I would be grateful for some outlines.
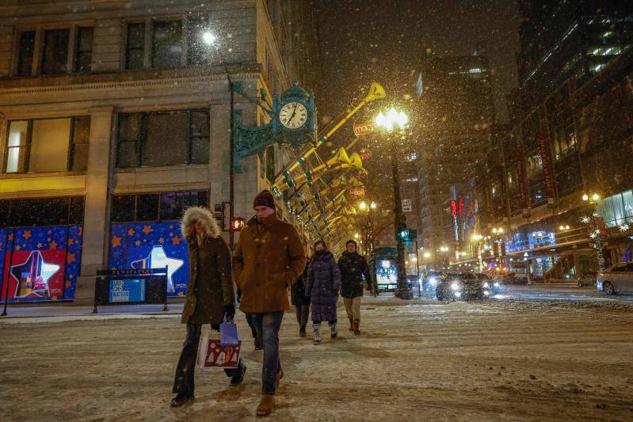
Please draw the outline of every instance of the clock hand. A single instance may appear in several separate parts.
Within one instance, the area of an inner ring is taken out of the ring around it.
[[[292,120],[296,113],[297,105],[295,104],[293,111],[289,119],[289,122],[292,121]]]

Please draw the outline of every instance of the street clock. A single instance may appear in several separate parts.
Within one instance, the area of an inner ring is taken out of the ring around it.
[[[273,134],[278,134],[282,137],[283,141],[289,143],[294,146],[298,146],[316,140],[316,110],[314,96],[306,91],[296,83],[275,99],[273,109],[275,113],[273,120]]]

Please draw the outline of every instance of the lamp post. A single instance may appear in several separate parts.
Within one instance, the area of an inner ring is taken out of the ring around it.
[[[229,245],[231,250],[233,250],[235,240],[234,231],[232,226],[235,218],[234,177],[235,144],[234,127],[234,83],[230,75],[227,64],[219,48],[218,42],[218,38],[212,31],[206,31],[202,33],[202,40],[208,47],[215,47],[219,56],[225,72],[228,84],[229,94],[229,145],[230,149],[229,160],[229,209]]]
[[[391,157],[392,179],[394,202],[394,233],[397,244],[397,259],[398,285],[395,296],[402,299],[411,299],[412,295],[406,281],[405,252],[404,242],[400,234],[402,230],[406,228],[406,221],[403,213],[400,192],[400,186],[398,160],[398,138],[404,136],[403,131],[406,127],[409,120],[406,114],[391,107],[386,113],[381,112],[376,116],[375,121],[376,126],[386,132],[391,139]],[[393,132],[397,130],[397,134]]]
[[[601,272],[605,270],[605,261],[603,251],[602,236],[596,220],[596,209],[601,200],[601,196],[597,193],[593,193],[590,195],[585,193],[582,197],[583,201],[591,205],[590,218],[589,216],[591,227],[592,232],[590,236],[595,241],[594,245],[597,254],[599,271]]]
[[[479,273],[483,272],[483,261],[481,249],[481,241],[483,240],[483,236],[480,234],[476,233],[472,235],[471,239],[476,245],[477,250],[477,254],[479,269]]]
[[[368,205],[366,201],[361,201],[358,206],[358,209],[361,213],[366,214],[366,220],[363,226],[364,232],[364,244],[365,254],[368,255],[373,251],[373,214],[377,207],[377,202],[371,201]]]

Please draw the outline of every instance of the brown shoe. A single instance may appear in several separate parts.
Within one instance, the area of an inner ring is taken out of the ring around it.
[[[256,410],[256,416],[266,416],[270,415],[274,407],[274,395],[263,394],[260,402]]]
[[[353,324],[353,331],[355,335],[360,335],[361,333],[360,329],[359,328],[360,322],[359,320],[355,320]]]

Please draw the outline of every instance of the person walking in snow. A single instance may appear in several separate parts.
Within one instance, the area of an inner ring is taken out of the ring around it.
[[[233,258],[236,281],[242,292],[240,310],[253,318],[256,329],[263,342],[262,397],[256,411],[257,416],[268,416],[274,408],[274,396],[283,374],[279,352],[279,332],[285,311],[289,310],[288,289],[300,277],[305,267],[305,253],[301,239],[295,227],[278,219],[273,195],[265,189],[255,197],[253,205],[256,214],[240,233],[239,239]]]
[[[194,400],[194,378],[197,353],[203,324],[210,324],[213,330],[219,331],[220,324],[224,319],[233,320],[235,313],[235,292],[232,275],[230,249],[221,236],[217,221],[210,211],[201,207],[191,207],[185,212],[181,224],[181,231],[188,244],[189,250],[189,278],[181,320],[186,325],[187,331],[186,337],[177,366],[173,390],[176,395],[171,401],[171,407],[178,407]],[[231,378],[231,384],[236,385],[242,382],[246,368],[240,359],[238,368],[225,370],[226,375]]]
[[[346,242],[346,250],[339,259],[338,264],[341,273],[342,285],[341,291],[350,325],[350,330],[356,335],[360,335],[360,304],[363,293],[363,287],[369,289],[369,267],[364,257],[357,253],[357,244],[353,239]]]
[[[305,285],[310,261],[308,258],[306,265],[306,267],[303,273],[293,285],[291,291],[291,297],[292,303],[295,307],[297,321],[299,325],[299,333],[300,337],[306,337],[306,327],[308,322],[310,307],[310,298],[305,296]]]
[[[331,338],[337,338],[337,317],[336,308],[339,291],[341,287],[341,278],[339,269],[335,259],[331,252],[327,250],[327,246],[323,240],[319,240],[313,245],[314,253],[308,271],[306,283],[306,296],[310,298],[312,313],[314,344],[318,345],[321,341],[320,329],[322,321],[327,321],[331,329]]]

